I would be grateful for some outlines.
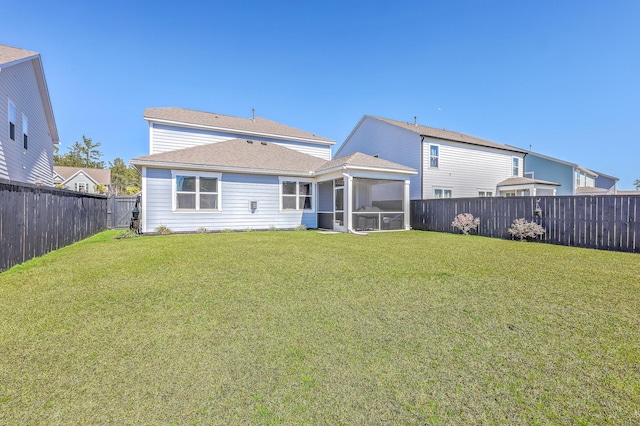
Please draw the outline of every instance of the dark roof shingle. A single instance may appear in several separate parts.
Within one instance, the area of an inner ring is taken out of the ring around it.
[[[254,119],[229,116],[215,113],[205,112],[172,107],[165,108],[147,108],[144,112],[144,118],[148,120],[163,120],[196,125],[247,132],[254,134],[263,134],[313,140],[333,145],[335,141],[321,136],[269,120],[259,117]]]
[[[497,143],[461,133],[443,129],[434,128],[426,126],[399,121],[375,116],[369,116],[369,117],[397,126],[414,132],[420,135],[458,142],[499,149],[521,153],[525,153],[526,151],[507,145]]]

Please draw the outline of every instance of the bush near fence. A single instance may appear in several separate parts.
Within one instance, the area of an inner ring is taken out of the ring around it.
[[[0,181],[0,272],[8,269],[27,260],[40,256],[88,237],[107,229],[107,198],[103,195],[89,194],[19,183]]]
[[[524,218],[542,225],[547,230],[541,241],[548,243],[571,246],[628,252],[640,253],[640,195],[606,195],[597,196],[498,197],[419,200],[411,200],[411,228],[420,230],[453,233],[458,231],[450,225],[452,221],[459,213],[470,213],[481,220],[476,233],[483,236],[508,239],[512,238],[508,230],[515,219]],[[535,213],[539,207],[540,216]]]

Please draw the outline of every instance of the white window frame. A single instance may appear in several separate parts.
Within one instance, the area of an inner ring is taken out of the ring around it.
[[[521,161],[520,157],[512,157],[512,173],[514,177],[519,177],[520,175]]]
[[[448,199],[452,198],[452,189],[442,188],[434,188],[434,199]],[[438,191],[441,191],[442,196],[440,197],[437,196]],[[447,192],[449,196],[447,198]]]
[[[440,164],[439,160],[440,146],[435,144],[430,144],[428,145],[429,149],[429,168],[436,169],[438,169]],[[432,148],[435,148],[437,152],[435,156],[432,155]],[[432,165],[434,159],[435,159],[436,165]]]
[[[22,124],[23,144],[23,148],[24,150],[28,150],[28,119],[27,117],[23,112],[22,117]]]
[[[197,213],[220,213],[222,210],[222,178],[222,173],[209,172],[186,170],[171,170],[172,178],[172,213],[184,213],[188,214]],[[191,176],[196,178],[195,191],[195,209],[177,209],[177,176]],[[217,178],[217,209],[200,209],[200,188],[199,181],[200,177],[211,178]]]
[[[7,122],[7,127],[8,125],[7,131],[8,131],[7,135],[9,140],[13,141],[17,140],[16,139],[17,128],[15,120],[16,111],[15,104],[9,99],[8,99]],[[11,127],[13,124],[13,139],[11,136]]]
[[[493,197],[494,195],[493,191],[489,190],[478,190],[478,197]]]
[[[279,211],[283,213],[292,212],[300,212],[315,213],[316,204],[316,183],[314,179],[291,177],[279,177],[279,183],[278,187],[279,197]],[[283,196],[294,196],[283,194],[283,182],[295,182],[296,184],[295,196],[296,202],[296,209],[287,209],[283,208]],[[300,183],[311,183],[311,209],[303,209],[300,205]]]
[[[85,182],[75,182],[75,190],[79,192],[88,192],[88,184]]]

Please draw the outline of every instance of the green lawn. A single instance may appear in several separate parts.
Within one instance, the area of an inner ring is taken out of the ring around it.
[[[104,233],[0,274],[0,424],[591,424],[640,424],[640,255],[626,254],[478,237],[421,232],[379,233],[368,237],[280,231],[221,234],[173,235],[118,240],[119,231]]]

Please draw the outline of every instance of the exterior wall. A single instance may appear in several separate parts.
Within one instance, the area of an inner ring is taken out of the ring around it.
[[[95,193],[95,185],[93,181],[89,177],[82,173],[78,173],[69,180],[64,183],[65,187],[70,190],[76,190],[76,183],[85,183],[87,186],[87,191],[85,192],[91,193]]]
[[[158,225],[165,225],[175,232],[186,231],[194,231],[201,226],[213,231],[220,231],[225,229],[244,230],[250,227],[254,229],[268,229],[272,226],[282,229],[290,229],[302,224],[310,228],[316,228],[316,211],[304,212],[300,211],[280,212],[280,189],[278,176],[255,175],[223,173],[220,181],[221,201],[221,212],[172,212],[172,177],[170,169],[158,169],[146,168],[143,173],[143,205],[142,232],[153,232]],[[253,213],[250,208],[250,201],[257,201],[258,207]]]
[[[615,195],[617,192],[617,180],[606,176],[599,175],[595,181],[595,187],[605,189],[609,191],[609,193]]]
[[[434,199],[434,189],[452,190],[452,198],[471,197],[478,197],[479,191],[491,191],[495,197],[497,193],[497,184],[506,179],[513,177],[513,157],[520,158],[519,176],[523,177],[524,167],[523,154],[512,152],[431,138],[425,138],[423,145],[423,166],[422,183],[424,193],[422,199]],[[430,148],[431,144],[439,146],[438,168],[430,168]]]
[[[290,141],[273,138],[260,137],[256,136],[248,136],[240,133],[224,132],[165,125],[163,124],[151,123],[150,128],[150,154],[155,154],[173,150],[220,142],[236,138],[243,138],[260,141],[275,143],[300,152],[318,157],[327,160],[331,160],[331,148],[329,145],[304,142]]]
[[[362,121],[336,152],[336,157],[348,155],[357,152],[375,156],[376,154],[380,158],[420,170],[420,138],[418,134],[381,121],[370,117],[365,117]],[[410,176],[411,189],[410,194],[410,199],[420,199],[420,174]]]
[[[0,73],[0,178],[32,184],[39,180],[43,185],[52,186],[53,164],[53,144],[43,106],[43,102],[38,87],[33,61],[26,61],[2,69]],[[10,99],[15,107],[15,141],[9,140],[8,117],[8,103]],[[28,118],[28,150],[23,150],[23,129],[22,118],[23,114]]]
[[[533,178],[558,183],[562,186],[557,187],[556,191],[556,195],[574,195],[575,178],[572,166],[560,163],[536,156],[535,154],[529,153],[525,159],[525,172],[533,172]]]

